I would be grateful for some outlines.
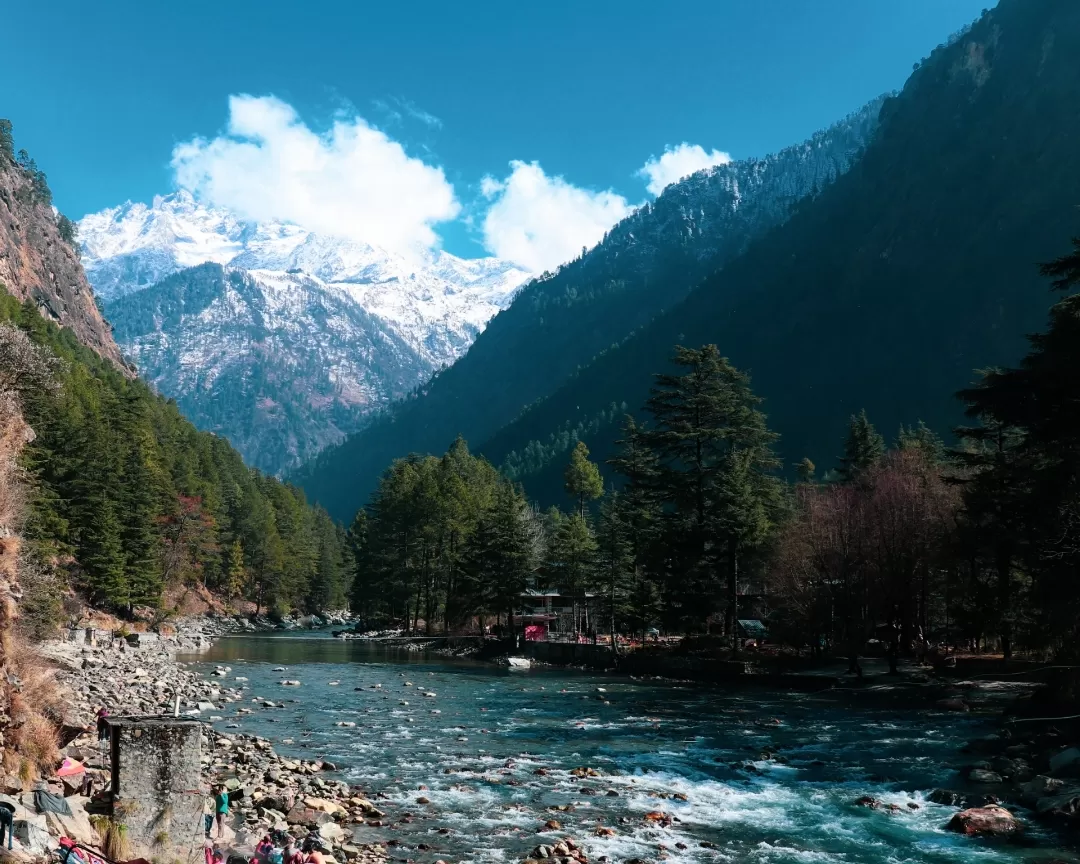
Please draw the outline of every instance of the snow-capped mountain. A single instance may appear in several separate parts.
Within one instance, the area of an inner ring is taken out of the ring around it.
[[[183,190],[145,204],[131,202],[84,217],[78,225],[84,267],[115,328],[116,339],[148,381],[177,401],[196,425],[225,434],[253,465],[278,474],[360,427],[367,415],[405,394],[463,354],[495,313],[506,307],[529,273],[508,262],[492,258],[465,260],[441,251],[418,253],[411,258],[356,241],[319,235],[284,222],[247,223],[225,209],[206,207]]]
[[[380,318],[430,360],[434,369],[451,362],[464,352],[489,319],[512,299],[514,292],[531,274],[508,262],[492,258],[465,260],[444,252],[418,252],[413,259],[352,240],[318,235],[292,224],[280,222],[246,223],[226,209],[205,207],[184,190],[156,198],[151,206],[129,202],[85,217],[78,223],[84,266],[95,291],[107,302],[147,287],[180,270],[208,262],[251,271],[302,272],[324,284],[341,286],[365,311]]]
[[[250,271],[209,263],[175,272],[151,287],[106,300],[106,311],[116,338],[147,380],[161,392],[174,397],[185,414],[201,428],[226,436],[253,466],[272,472],[284,471],[361,426],[365,417],[391,399],[402,396],[431,376],[431,363],[380,318],[365,311],[347,291],[298,272]]]

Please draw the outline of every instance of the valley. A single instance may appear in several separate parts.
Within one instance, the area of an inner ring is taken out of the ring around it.
[[[833,5],[774,14],[755,3],[692,0],[678,23],[637,0],[599,15],[598,6],[428,9],[313,7],[285,20],[271,1],[255,20],[234,8],[152,7],[133,17],[107,2],[88,15],[60,0],[54,22],[24,3],[10,52],[35,73],[4,93],[13,119],[0,119],[0,830],[3,864],[722,864],[1080,863],[1080,161],[1080,5],[1069,0]],[[200,62],[162,62],[159,34],[168,33]]]

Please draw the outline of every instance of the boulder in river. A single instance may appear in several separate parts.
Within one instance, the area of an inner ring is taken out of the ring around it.
[[[980,768],[974,768],[967,775],[968,780],[972,782],[993,784],[1002,782],[1002,776],[996,772]]]
[[[960,807],[964,805],[964,796],[959,792],[939,788],[932,791],[926,798],[930,801],[939,805]]]
[[[1050,757],[1049,764],[1051,773],[1056,774],[1062,773],[1065,769],[1077,767],[1080,762],[1080,748],[1074,747],[1070,747]]]
[[[972,808],[956,813],[946,826],[947,830],[971,836],[1014,836],[1023,832],[1025,826],[1009,810],[996,805]]]
[[[1020,786],[1021,799],[1029,806],[1033,806],[1038,799],[1060,792],[1065,785],[1063,780],[1043,775],[1038,775]]]

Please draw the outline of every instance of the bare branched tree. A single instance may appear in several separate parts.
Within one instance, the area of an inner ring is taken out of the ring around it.
[[[0,323],[0,393],[5,392],[19,396],[32,390],[49,390],[58,387],[57,376],[64,364],[47,349],[34,343],[25,332],[8,323]]]

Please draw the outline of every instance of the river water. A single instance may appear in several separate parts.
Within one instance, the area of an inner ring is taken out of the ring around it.
[[[797,694],[629,679],[560,669],[520,671],[330,638],[328,633],[222,638],[193,665],[208,673],[217,665],[229,665],[228,683],[240,675],[250,695],[285,703],[285,707],[229,716],[224,705],[219,730],[264,735],[282,755],[333,760],[347,782],[361,786],[392,819],[405,810],[416,817],[409,825],[358,828],[357,842],[401,840],[391,854],[403,861],[517,862],[539,843],[552,843],[559,832],[537,833],[548,819],[556,819],[586,850],[590,858],[720,862],[850,862],[856,864],[915,862],[1023,862],[1080,861],[1036,827],[1021,845],[967,839],[942,830],[954,810],[931,803],[924,797],[935,787],[964,789],[956,769],[974,757],[958,752],[965,743],[994,729],[987,718],[882,707],[850,694]],[[852,804],[862,794],[899,805],[899,811],[871,810]],[[658,827],[643,818],[653,810],[674,818],[669,827]],[[595,769],[601,776],[578,778],[569,773],[580,766]],[[612,837],[595,836],[598,824],[616,830]],[[301,681],[298,687],[281,686],[284,679]]]

